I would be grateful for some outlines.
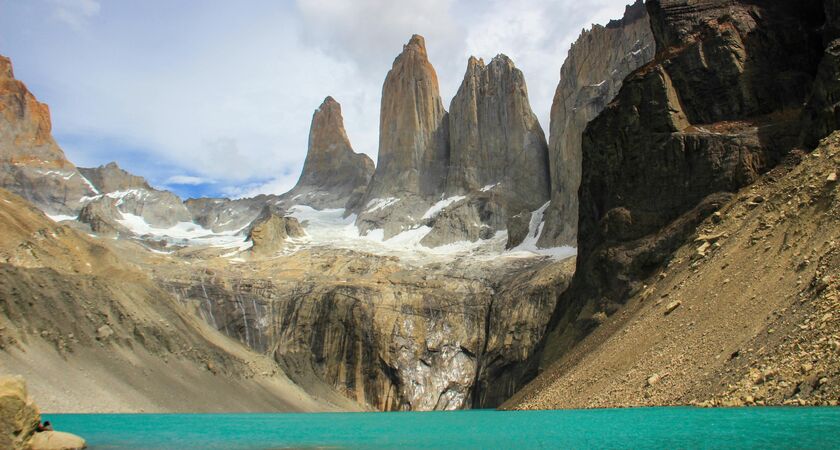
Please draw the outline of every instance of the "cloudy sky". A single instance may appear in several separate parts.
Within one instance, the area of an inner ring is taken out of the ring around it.
[[[0,0],[0,53],[13,59],[16,77],[25,82],[38,98],[51,106],[54,134],[70,159],[80,166],[94,166],[114,160],[126,169],[146,177],[154,186],[171,189],[184,196],[211,195],[241,196],[264,192],[283,193],[295,184],[305,157],[311,114],[328,94],[341,102],[346,128],[355,150],[376,158],[381,86],[394,58],[414,32],[425,36],[430,58],[439,75],[444,105],[448,105],[461,80],[470,54],[489,60],[499,52],[509,55],[526,76],[531,103],[543,126],[547,130],[550,105],[566,50],[584,27],[622,16],[624,0],[411,0],[193,0]]]

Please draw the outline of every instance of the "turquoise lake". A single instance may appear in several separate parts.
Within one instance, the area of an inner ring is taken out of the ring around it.
[[[512,448],[521,449],[582,448],[840,448],[840,408],[750,408],[728,409],[672,408],[640,408],[636,409],[506,412],[489,410],[421,413],[219,414],[44,414],[44,419],[52,421],[57,430],[75,433],[86,438],[91,449],[174,449],[181,450],[206,449],[355,448],[376,448],[423,449],[434,448],[479,449]]]

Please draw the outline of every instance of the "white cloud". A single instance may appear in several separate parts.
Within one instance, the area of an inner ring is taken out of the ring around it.
[[[77,30],[82,29],[89,19],[100,13],[101,6],[98,0],[49,0],[53,7],[52,17],[56,20],[64,23]]]
[[[278,177],[262,183],[253,183],[242,186],[233,186],[224,188],[223,192],[227,197],[234,198],[244,198],[253,197],[262,194],[282,194],[292,189],[298,181],[299,173],[291,171]]]
[[[438,72],[443,100],[447,108],[463,77],[467,59],[471,54],[488,59],[501,51],[511,57],[526,76],[533,108],[547,130],[550,104],[568,48],[583,27],[621,15],[625,6],[616,0],[571,1],[431,0],[412,2],[385,0],[298,0],[294,3],[254,0],[245,9],[235,2],[206,0],[198,13],[195,4],[159,0],[102,3],[95,0],[45,0],[35,3],[11,1],[0,18],[0,49],[14,58],[17,73],[52,110],[54,134],[72,145],[67,154],[92,165],[142,155],[155,163],[144,166],[171,168],[164,174],[138,172],[151,180],[186,173],[199,178],[215,180],[217,190],[242,195],[260,192],[277,193],[294,185],[305,158],[311,114],[328,94],[340,101],[348,134],[355,150],[376,158],[381,87],[393,60],[414,32],[425,36],[431,61]],[[54,26],[57,19],[85,33]]]
[[[214,180],[201,177],[192,176],[184,175],[174,175],[165,180],[164,184],[169,185],[177,185],[196,186],[206,184],[213,184],[216,182]]]

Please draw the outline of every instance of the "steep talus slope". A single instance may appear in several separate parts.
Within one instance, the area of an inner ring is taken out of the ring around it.
[[[507,404],[518,409],[611,407],[695,404],[732,406],[743,405],[836,404],[840,399],[840,287],[840,188],[837,178],[840,167],[840,133],[834,133],[811,155],[796,154],[752,185],[740,191],[713,216],[706,219],[657,272],[644,281],[644,287],[629,298],[626,308],[606,320],[599,328]]]
[[[67,160],[63,152],[52,138],[50,114],[48,106],[37,101],[24,84],[14,78],[11,61],[0,54],[0,186],[20,195],[52,214],[75,215],[81,207],[79,200],[84,196],[95,194],[94,190],[84,179],[73,164]]]
[[[727,199],[720,193],[732,192],[756,180],[759,175],[775,165],[798,141],[801,105],[806,101],[823,50],[819,30],[824,20],[820,3],[702,1],[690,6],[678,1],[649,1],[647,5],[657,46],[656,60],[629,75],[617,97],[587,128],[583,138],[583,158],[580,197],[577,275],[569,291],[561,299],[554,320],[555,329],[546,345],[545,360],[554,359],[598,323],[599,316],[612,314],[675,249],[696,224]]]
[[[576,245],[578,213],[578,193],[581,171],[581,138],[586,127],[617,95],[626,76],[652,59],[656,48],[646,8],[642,0],[637,0],[635,4],[628,6],[622,19],[610,22],[607,26],[594,25],[591,30],[585,30],[572,46],[561,69],[560,78],[552,103],[550,128],[551,204],[545,212],[545,225],[539,241],[539,246]]]
[[[521,386],[524,373],[537,369],[528,363],[543,334],[558,294],[564,290],[570,277],[572,261],[560,262],[509,259],[491,263],[458,262],[412,266],[396,258],[329,248],[316,248],[230,266],[226,261],[209,260],[189,269],[177,264],[156,265],[157,275],[168,290],[183,301],[193,305],[213,327],[262,353],[272,354],[291,378],[303,386],[322,381],[333,386],[350,398],[379,410],[422,410],[496,406]]]
[[[283,196],[294,202],[318,208],[343,208],[348,202],[355,203],[363,196],[374,170],[373,161],[366,155],[354,152],[345,131],[339,103],[331,97],[327,97],[313,115],[309,138],[309,147],[300,178],[295,187]]]
[[[273,361],[249,351],[206,326],[195,314],[159,287],[137,266],[123,262],[127,255],[114,253],[106,244],[52,221],[22,199],[4,190],[0,190],[0,293],[0,372],[25,375],[44,408],[54,411],[130,411],[313,410],[329,408],[328,404],[312,398],[288,381]]]

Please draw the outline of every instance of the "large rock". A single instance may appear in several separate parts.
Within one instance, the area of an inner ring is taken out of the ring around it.
[[[254,220],[249,230],[247,239],[253,243],[251,250],[252,254],[265,256],[272,255],[284,248],[287,240],[291,238],[299,238],[306,235],[299,221],[293,217],[286,217],[280,212],[273,208],[266,206],[258,218]]]
[[[65,432],[49,431],[45,431],[34,434],[30,444],[32,450],[81,450],[87,448],[86,441],[81,437]]]
[[[821,139],[840,126],[840,0],[826,0],[824,5],[826,17],[823,39],[826,44],[824,54],[817,73],[812,92],[803,114],[802,127],[802,138],[804,145],[810,148],[816,147]]]
[[[82,206],[80,198],[97,193],[66,157],[51,135],[50,111],[47,105],[39,102],[23,83],[14,78],[11,61],[0,55],[0,186],[20,195],[50,214],[76,215]]]
[[[413,215],[419,218],[427,207],[443,192],[448,162],[448,123],[439,92],[437,74],[428,59],[423,36],[414,35],[394,62],[385,80],[382,93],[378,161],[366,195],[359,205],[358,225],[364,233],[375,226],[368,223],[370,205],[378,201],[391,198],[416,200],[405,202],[402,206],[410,204]]]
[[[593,325],[584,318],[602,312],[610,313],[686,239],[700,221],[727,200],[726,194],[756,180],[758,176],[776,164],[798,141],[799,110],[807,98],[823,50],[819,32],[823,19],[822,2],[768,2],[708,0],[689,3],[679,0],[648,1],[647,6],[658,51],[653,63],[639,69],[626,79],[617,97],[587,128],[583,136],[579,218],[578,263],[572,287],[560,298],[554,320],[556,340],[545,346],[561,353]]]
[[[300,178],[295,187],[283,196],[291,202],[308,205],[317,208],[343,208],[351,197],[363,196],[374,170],[373,161],[366,155],[354,152],[344,128],[340,105],[331,97],[327,97],[313,115],[310,131],[308,151]]]
[[[551,111],[550,138],[549,142],[552,186],[551,204],[544,214],[546,222],[538,244],[544,248],[563,245],[576,246],[578,213],[578,192],[581,170],[581,139],[587,124],[596,117],[617,95],[626,76],[652,59],[655,52],[655,44],[650,28],[648,14],[642,1],[638,0],[632,6],[628,6],[622,19],[612,21],[605,26],[594,25],[591,30],[584,30],[571,48],[561,69],[560,80],[555,93]]]
[[[40,422],[40,413],[28,395],[24,380],[20,377],[0,376],[0,447],[7,449],[19,449],[28,448],[33,435]]]

